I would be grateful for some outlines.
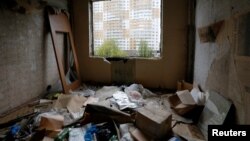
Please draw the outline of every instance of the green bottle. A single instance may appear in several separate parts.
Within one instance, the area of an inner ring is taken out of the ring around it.
[[[62,130],[55,139],[55,141],[63,141],[64,139],[69,137],[69,128],[66,128]]]

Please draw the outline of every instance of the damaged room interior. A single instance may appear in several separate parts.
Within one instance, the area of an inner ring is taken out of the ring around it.
[[[1,0],[0,5],[0,127],[0,140],[7,141],[148,141],[204,141],[228,138],[248,140],[250,136],[250,107],[250,0],[245,0]]]

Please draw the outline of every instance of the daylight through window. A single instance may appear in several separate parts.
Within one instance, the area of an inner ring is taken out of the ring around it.
[[[160,57],[161,43],[161,4],[161,0],[112,0],[110,1],[97,1],[92,3],[92,42],[92,55],[96,56],[109,57]]]

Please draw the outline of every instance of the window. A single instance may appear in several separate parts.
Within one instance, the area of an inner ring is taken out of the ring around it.
[[[150,58],[155,57],[159,57],[161,52],[162,30],[162,0],[92,0],[90,7],[90,16],[91,20],[90,29],[91,40],[90,53],[91,56],[112,57],[148,57]]]

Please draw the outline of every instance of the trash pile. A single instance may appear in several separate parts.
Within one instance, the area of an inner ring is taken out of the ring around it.
[[[15,141],[19,140],[38,141],[48,141],[52,140],[59,141],[147,141],[152,140],[161,141],[159,140],[178,141],[186,140],[199,141],[206,140],[207,124],[224,124],[231,108],[233,104],[214,92],[203,92],[197,87],[183,81],[178,83],[176,94],[164,94],[158,95],[145,88],[139,84],[133,84],[129,86],[105,86],[101,88],[92,89],[89,87],[84,87],[74,91],[70,91],[70,94],[62,94],[58,93],[48,95],[44,98],[30,103],[14,112],[0,117],[0,139],[4,141]]]

